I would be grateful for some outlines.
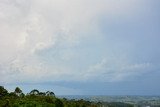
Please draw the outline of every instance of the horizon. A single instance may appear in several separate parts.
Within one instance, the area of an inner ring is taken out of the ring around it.
[[[28,92],[35,88],[41,91],[51,90],[57,95],[107,95],[160,95],[160,47],[160,1],[158,0],[99,0],[22,0],[1,0],[0,3],[0,85],[4,86],[7,90],[13,91],[16,87],[20,87],[24,92]]]

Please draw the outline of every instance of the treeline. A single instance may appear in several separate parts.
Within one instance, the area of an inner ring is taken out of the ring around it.
[[[49,91],[45,92],[41,92],[36,89],[34,89],[29,93],[28,93],[25,95],[22,90],[18,87],[16,87],[14,92],[9,92],[2,86],[0,86],[0,107],[100,107],[101,105],[97,103],[89,102],[91,101],[79,100],[68,100],[64,98],[62,99],[57,98],[54,93],[54,92]]]
[[[73,100],[75,99],[69,100],[65,98],[61,98],[61,99],[56,97],[54,93],[54,92],[49,91],[45,92],[40,92],[39,90],[35,89],[26,94],[24,94],[22,90],[18,87],[15,88],[14,92],[9,92],[2,86],[0,86],[0,107],[133,107],[133,105],[124,103],[114,102],[96,102],[86,101],[82,99],[80,100]]]

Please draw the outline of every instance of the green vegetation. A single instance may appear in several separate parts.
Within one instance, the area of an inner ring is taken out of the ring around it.
[[[25,95],[19,87],[16,87],[14,92],[10,92],[10,93],[2,86],[0,86],[0,107],[133,107],[133,105],[124,103],[112,102],[113,103],[103,102],[94,102],[83,100],[84,99],[78,100],[74,100],[76,99],[69,100],[65,98],[57,98],[54,93],[54,92],[49,91],[45,92],[41,92],[36,89],[34,89],[29,93]]]
[[[48,92],[40,92],[36,89],[33,90],[29,93],[25,95],[19,87],[16,87],[14,92],[10,92],[10,93],[2,86],[0,86],[0,107],[97,107],[99,106],[95,103],[87,101],[81,100],[76,101],[74,100],[68,100],[64,98],[62,99],[56,98],[54,92],[46,91]]]

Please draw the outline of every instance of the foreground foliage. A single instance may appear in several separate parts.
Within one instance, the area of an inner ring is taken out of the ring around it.
[[[45,92],[40,92],[36,89],[33,90],[29,93],[27,95],[23,94],[22,90],[18,87],[16,87],[15,91],[10,93],[2,86],[0,86],[0,107],[133,107],[133,106],[128,104],[122,103],[109,103],[103,104],[99,102],[95,103],[95,102],[86,101],[82,99],[80,100],[68,100],[64,98],[62,99],[57,98],[54,93],[49,91]]]
[[[97,107],[96,104],[87,101],[81,100],[77,101],[73,100],[62,99],[56,98],[54,92],[46,91],[48,92],[40,92],[36,89],[33,90],[29,93],[27,95],[23,94],[22,90],[18,87],[16,87],[14,92],[10,92],[10,93],[2,86],[0,86],[0,107]]]

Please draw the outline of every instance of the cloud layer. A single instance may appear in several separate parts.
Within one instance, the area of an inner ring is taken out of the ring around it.
[[[1,0],[0,3],[0,63],[0,83],[29,82],[56,81],[84,81],[89,80],[93,81],[100,77],[99,81],[119,81],[131,76],[141,75],[143,73],[152,71],[155,67],[151,63],[146,61],[136,62],[132,62],[132,57],[123,56],[126,52],[126,50],[122,51],[122,55],[115,57],[114,54],[113,49],[120,51],[119,49],[114,47],[114,43],[110,38],[111,34],[106,33],[102,32],[101,26],[101,22],[109,22],[114,20],[116,24],[116,19],[121,20],[129,20],[133,18],[133,17],[138,18],[138,15],[144,12],[144,10],[139,8],[146,8],[149,3],[147,2],[135,0],[128,1],[124,0],[119,1],[105,0],[58,0],[47,0],[43,1],[35,0]],[[128,46],[124,46],[125,50]],[[131,55],[129,53],[126,54]],[[108,56],[110,59],[108,60]]]

